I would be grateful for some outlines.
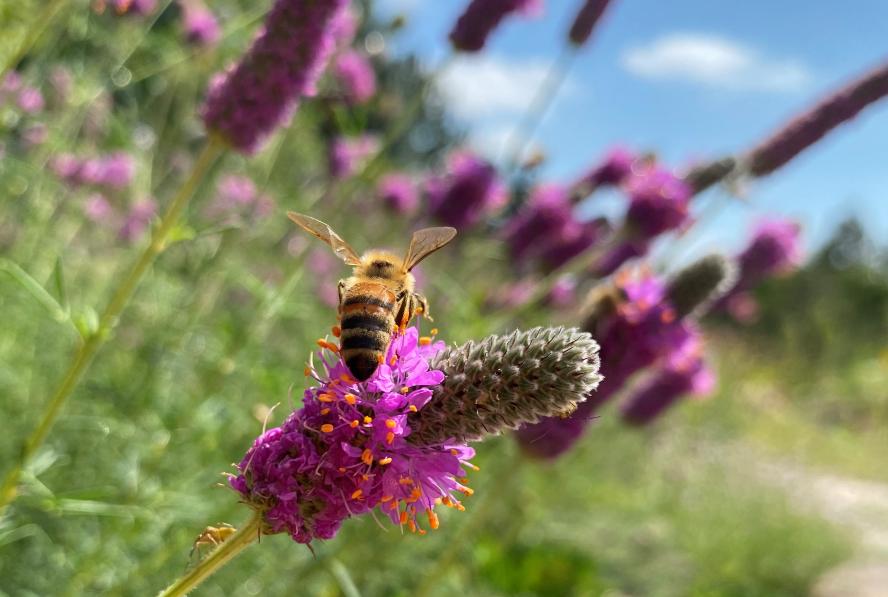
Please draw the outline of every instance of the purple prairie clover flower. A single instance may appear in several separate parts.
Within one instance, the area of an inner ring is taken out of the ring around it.
[[[19,107],[24,113],[33,115],[42,111],[45,105],[45,101],[41,92],[36,88],[28,86],[24,86],[18,94],[17,103]]]
[[[108,223],[113,214],[113,209],[110,203],[106,197],[99,192],[90,196],[86,201],[84,205],[84,214],[92,223],[103,224]]]
[[[428,181],[425,189],[431,215],[442,223],[461,229],[470,227],[505,206],[508,198],[505,186],[499,179],[495,168],[491,163],[468,152],[458,151],[450,155],[448,162],[448,172],[445,176],[433,178]]]
[[[483,48],[489,36],[499,23],[512,13],[521,12],[527,14],[531,14],[539,10],[542,5],[541,0],[471,0],[465,10],[454,25],[449,37],[455,49],[466,52],[477,52]]]
[[[215,197],[206,209],[206,215],[209,219],[226,221],[234,224],[246,222],[256,222],[268,216],[274,208],[275,202],[269,195],[259,192],[254,182],[249,177],[238,175],[226,175],[219,181]]]
[[[638,276],[620,275],[615,289],[619,296],[611,311],[590,322],[588,331],[597,339],[601,347],[601,373],[604,378],[596,391],[588,396],[569,418],[551,417],[517,431],[518,442],[526,452],[539,458],[555,458],[568,451],[583,434],[588,423],[593,420],[598,409],[611,399],[624,385],[631,376],[684,346],[692,332],[687,325],[676,317],[674,308],[665,300],[665,285],[653,275],[643,273]]]
[[[46,124],[42,123],[36,123],[25,128],[22,134],[23,141],[27,148],[31,148],[42,145],[48,139],[49,130]]]
[[[118,236],[121,240],[132,243],[138,240],[145,233],[157,211],[157,203],[152,199],[148,198],[137,201],[131,208],[118,232]]]
[[[563,275],[556,280],[545,299],[546,304],[556,309],[568,308],[576,304],[577,300],[577,281],[575,277],[571,275]]]
[[[725,298],[722,304],[729,315],[736,321],[741,324],[748,325],[754,323],[758,320],[760,313],[760,305],[750,292],[744,291],[735,291]]]
[[[354,50],[346,50],[336,58],[333,70],[338,86],[347,102],[356,105],[365,103],[376,94],[376,76],[372,65],[368,58]]]
[[[330,26],[332,35],[336,48],[341,49],[349,48],[354,40],[360,25],[358,17],[349,4],[345,9],[337,15]]]
[[[77,175],[81,166],[81,162],[75,155],[68,153],[62,153],[52,158],[49,163],[50,170],[60,179],[68,183],[77,183]]]
[[[239,63],[222,77],[211,83],[203,113],[204,122],[208,130],[219,135],[234,148],[245,153],[252,153],[257,149],[261,141],[293,114],[301,97],[313,95],[316,91],[316,84],[335,45],[332,29],[347,5],[347,0],[276,0],[261,31],[252,46]]]
[[[221,36],[221,30],[218,21],[212,11],[207,8],[200,0],[181,0],[182,12],[182,24],[185,40],[189,43],[196,46],[211,46],[216,44]]]
[[[620,185],[629,178],[632,173],[633,167],[639,159],[637,155],[629,150],[621,147],[616,147],[609,151],[599,164],[573,184],[571,190],[571,195],[575,202],[587,197],[600,187]]]
[[[384,176],[377,185],[377,194],[379,198],[388,208],[397,213],[406,215],[414,213],[418,207],[419,197],[415,182],[409,176],[402,174],[395,173]]]
[[[544,184],[534,188],[525,207],[508,221],[504,230],[505,239],[514,261],[521,261],[531,257],[538,257],[541,246],[545,246],[557,238],[561,231],[572,222],[572,208],[565,188],[555,184]]]
[[[727,310],[741,323],[754,321],[758,314],[758,306],[752,296],[746,293],[767,277],[789,272],[801,262],[801,251],[799,243],[800,225],[793,220],[771,219],[760,222],[754,230],[748,246],[737,256],[738,273],[737,281],[731,290],[717,302],[717,307]]]
[[[758,177],[770,174],[791,160],[804,150],[818,141],[835,128],[854,117],[869,105],[888,95],[888,61],[878,66],[821,101],[812,108],[791,121],[747,154],[745,160],[746,169],[751,176]]]
[[[643,238],[651,239],[668,231],[677,229],[688,222],[688,213],[691,190],[684,182],[669,171],[652,166],[631,179],[627,190],[630,202],[626,217],[626,223],[632,230]]]
[[[20,74],[16,71],[9,71],[0,84],[0,97],[16,93],[19,91],[22,85],[22,79]]]
[[[609,233],[611,227],[603,217],[594,220],[583,222],[571,221],[560,231],[558,235],[544,245],[539,256],[543,266],[550,269],[556,269],[566,264],[579,255],[590,249]]]
[[[581,46],[587,42],[595,27],[610,3],[610,0],[585,0],[580,10],[577,14],[571,26],[569,33],[569,38],[572,44],[576,46]]]
[[[798,265],[801,259],[801,250],[799,245],[800,227],[796,221],[772,219],[760,222],[754,230],[750,243],[740,254],[737,258],[740,269],[740,282],[753,282],[765,277],[789,271]]]
[[[238,466],[238,474],[229,481],[247,505],[261,512],[266,533],[286,532],[299,544],[333,537],[347,518],[378,510],[394,524],[424,534],[423,524],[435,530],[439,522],[435,509],[440,504],[464,510],[456,495],[473,493],[463,482],[474,451],[463,443],[445,443],[429,445],[408,442],[412,429],[407,415],[420,412],[446,377],[442,371],[431,368],[428,362],[444,349],[444,343],[421,339],[414,326],[394,337],[383,362],[366,382],[357,383],[337,354],[333,359],[319,352],[321,367],[306,367],[306,374],[318,381],[316,386],[305,391],[302,407],[288,417],[282,426],[265,432],[254,443]]]
[[[132,156],[124,152],[116,152],[103,157],[100,163],[101,171],[100,178],[98,183],[112,189],[121,189],[126,187],[132,182],[135,166]]]
[[[667,358],[663,366],[657,369],[644,384],[633,393],[621,407],[622,420],[629,425],[642,426],[650,424],[683,397],[688,395],[697,396],[704,396],[712,392],[715,384],[715,375],[706,365],[702,357],[702,342],[698,334],[689,337],[685,346]]]
[[[343,179],[349,177],[364,166],[367,161],[379,150],[380,144],[379,139],[372,135],[363,135],[358,137],[340,137],[333,140],[330,145],[329,152],[329,170],[331,178]]]

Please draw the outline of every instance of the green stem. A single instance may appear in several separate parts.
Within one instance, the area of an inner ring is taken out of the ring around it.
[[[521,159],[534,134],[557,96],[569,70],[572,61],[576,54],[577,47],[573,44],[566,44],[556,60],[552,62],[544,79],[540,84],[530,104],[519,125],[513,131],[505,148],[508,156],[505,169],[508,177],[512,177],[520,164]]]
[[[97,351],[106,341],[145,273],[160,253],[164,250],[169,234],[176,224],[188,202],[214,162],[222,153],[224,146],[213,138],[204,148],[197,160],[190,176],[182,186],[163,216],[157,229],[153,232],[151,241],[115,292],[100,317],[98,329],[87,337],[75,354],[61,382],[49,401],[37,426],[26,440],[17,462],[7,475],[0,490],[0,514],[16,498],[19,481],[24,469],[42,445],[65,403],[90,365]]]
[[[36,41],[46,28],[54,16],[69,0],[50,0],[44,7],[40,14],[30,26],[19,46],[0,71],[0,81],[4,80],[8,72],[14,69],[25,55],[33,46]]]
[[[174,597],[187,595],[192,590],[226,564],[248,546],[258,539],[261,529],[261,516],[260,512],[255,512],[248,522],[233,535],[217,547],[193,568],[157,596],[160,597]]]

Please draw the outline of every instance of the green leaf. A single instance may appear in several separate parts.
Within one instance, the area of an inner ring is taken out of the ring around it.
[[[61,257],[57,257],[53,272],[53,280],[55,287],[56,295],[61,306],[65,312],[67,318],[70,313],[70,308],[68,303],[65,279]]]
[[[84,339],[88,339],[99,331],[99,317],[96,311],[90,307],[86,307],[83,311],[77,314],[74,319],[74,324],[77,330]]]
[[[66,322],[70,321],[69,314],[53,297],[46,289],[17,264],[7,259],[0,259],[0,270],[8,274],[17,282],[58,322]]]

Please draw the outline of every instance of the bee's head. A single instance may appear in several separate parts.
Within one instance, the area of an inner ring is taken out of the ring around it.
[[[408,272],[403,269],[403,261],[401,257],[385,251],[369,251],[362,256],[360,265],[356,266],[354,272],[356,276],[364,278],[373,278],[398,281],[402,281],[411,276]]]

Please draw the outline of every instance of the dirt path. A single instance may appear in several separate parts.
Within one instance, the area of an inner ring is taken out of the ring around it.
[[[888,597],[888,484],[828,474],[820,474],[796,465],[784,463],[769,463],[761,466],[761,473],[766,480],[782,488],[802,508],[816,513],[833,523],[848,530],[858,539],[859,550],[853,559],[825,574],[816,584],[812,592],[815,597]]]

